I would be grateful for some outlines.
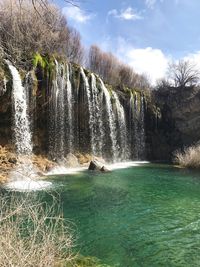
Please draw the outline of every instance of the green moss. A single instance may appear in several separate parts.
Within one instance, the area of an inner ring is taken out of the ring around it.
[[[41,54],[37,53],[35,54],[34,54],[32,63],[34,68],[41,67],[43,71],[49,71],[47,72],[52,73],[55,69],[55,58],[57,58],[53,55],[51,56],[47,55],[43,56]]]
[[[111,267],[111,266],[104,264],[102,264],[100,260],[98,258],[94,257],[87,257],[79,255],[77,258],[70,263],[63,263],[62,265],[58,265],[58,267]]]
[[[35,67],[35,69],[38,65],[43,69],[45,69],[47,64],[46,60],[45,58],[40,55],[42,54],[36,53],[33,57],[33,67]]]

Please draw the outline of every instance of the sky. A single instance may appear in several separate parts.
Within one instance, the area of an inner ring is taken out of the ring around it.
[[[78,4],[79,8],[73,5],[69,5],[63,0],[54,0],[60,6],[70,25],[76,28],[81,34],[83,44],[87,49],[93,44],[95,44],[105,51],[111,52],[124,62],[132,66],[136,72],[147,75],[153,84],[165,75],[169,62],[182,59],[193,60],[200,68],[200,0],[110,0],[80,0]]]

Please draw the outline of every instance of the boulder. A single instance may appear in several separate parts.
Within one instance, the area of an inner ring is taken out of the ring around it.
[[[102,172],[110,172],[110,171],[107,167],[103,166],[102,166],[100,170]]]
[[[93,159],[90,163],[88,170],[96,170],[100,171],[102,167],[102,166],[98,161],[94,160]]]
[[[94,170],[104,172],[108,172],[110,171],[106,168],[108,167],[105,167],[102,163],[97,161],[98,160],[92,160],[90,163],[88,170]]]

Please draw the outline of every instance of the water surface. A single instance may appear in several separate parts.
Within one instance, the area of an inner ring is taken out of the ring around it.
[[[55,189],[60,193],[65,217],[76,224],[77,228],[77,234],[79,238],[77,242],[77,250],[84,255],[96,256],[106,264],[123,267],[146,266],[200,266],[200,173],[180,169],[165,165],[158,165],[146,164],[141,166],[136,166],[125,169],[114,170],[110,173],[97,173],[85,171],[71,175],[57,176],[49,178],[53,183]]]

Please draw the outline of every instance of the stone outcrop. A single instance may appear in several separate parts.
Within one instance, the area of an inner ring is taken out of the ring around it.
[[[172,159],[174,151],[198,142],[200,138],[200,87],[174,88],[170,87],[151,92],[145,99],[145,126],[146,158],[149,160],[161,160],[168,161]],[[37,155],[47,155],[48,151],[48,107],[51,100],[48,94],[51,80],[51,75],[47,71],[37,67],[32,74],[30,83],[33,85],[29,88],[31,100],[35,103],[33,110],[30,110],[30,116],[33,121],[34,133],[33,132],[34,153]],[[75,101],[75,107],[74,116],[79,118],[79,124],[74,126],[78,142],[76,142],[74,155],[69,155],[67,160],[69,161],[70,165],[75,167],[79,164],[88,166],[89,163],[93,158],[89,149],[89,131],[88,120],[84,119],[88,116],[88,108],[84,100],[82,80],[80,75],[79,66],[74,65],[72,69],[72,85],[77,96],[77,101]],[[6,66],[0,64],[0,145],[4,146],[8,146],[14,150],[12,142],[12,106],[11,99],[12,81]],[[129,111],[130,91],[120,88],[116,88],[118,93],[119,98],[124,107],[128,129],[131,124]],[[51,169],[53,163],[45,162],[40,169]],[[4,87],[4,78],[8,81],[6,87]],[[13,160],[9,164],[16,164]],[[134,146],[130,148],[133,150]],[[37,164],[40,165],[39,161]]]
[[[200,137],[199,133],[200,131],[200,88],[196,87],[177,88],[171,87],[161,89],[152,93],[152,106],[148,105],[145,126],[146,124],[147,146],[148,158],[152,160],[166,160],[168,161],[172,159],[174,151],[181,149],[184,147],[189,146],[199,141]]]
[[[109,172],[108,168],[105,166],[100,162],[96,160],[92,160],[90,163],[89,168],[88,166],[88,170],[95,171],[105,172]]]

